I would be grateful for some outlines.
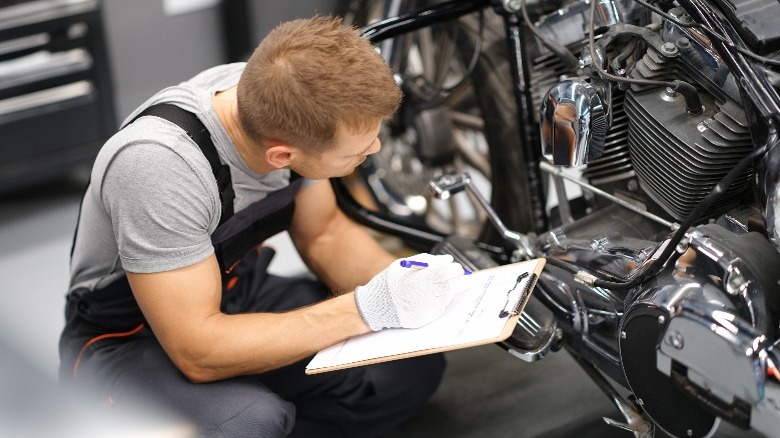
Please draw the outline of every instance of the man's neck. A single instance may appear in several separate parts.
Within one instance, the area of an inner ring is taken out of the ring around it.
[[[261,145],[251,141],[245,134],[240,125],[237,115],[237,109],[236,86],[219,92],[212,96],[212,102],[215,112],[243,161],[251,170],[257,173],[267,173],[276,169],[269,165],[265,160]]]

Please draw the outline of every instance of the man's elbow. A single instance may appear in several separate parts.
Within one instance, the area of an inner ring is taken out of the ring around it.
[[[206,383],[221,380],[225,378],[217,373],[217,369],[213,366],[210,366],[204,354],[195,354],[179,351],[181,352],[172,352],[169,356],[173,363],[184,376],[190,381],[194,383]]]
[[[176,366],[180,371],[190,382],[195,383],[207,383],[217,381],[222,379],[210,370],[205,368],[192,365],[188,364],[183,366]]]

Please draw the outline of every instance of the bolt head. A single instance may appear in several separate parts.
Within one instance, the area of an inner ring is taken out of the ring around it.
[[[691,44],[690,40],[686,37],[680,37],[676,42],[676,46],[683,49],[688,48],[692,45]]]
[[[668,338],[667,339],[670,345],[676,349],[681,350],[684,346],[684,340],[683,335],[679,332],[675,331],[674,333],[670,334]]]
[[[684,254],[688,249],[690,244],[690,240],[686,237],[683,237],[676,247],[675,246],[675,251],[679,254]]]
[[[504,7],[507,11],[512,12],[516,12],[520,10],[521,9],[521,5],[520,0],[505,0],[504,3]]]
[[[592,58],[588,55],[589,56],[585,56],[578,59],[578,63],[579,67],[583,69],[592,65]]]
[[[726,283],[726,290],[729,294],[734,295],[738,294],[746,283],[746,279],[736,270],[729,274]]]

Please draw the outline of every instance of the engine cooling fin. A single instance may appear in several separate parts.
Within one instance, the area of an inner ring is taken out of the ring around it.
[[[634,177],[635,173],[630,159],[627,142],[629,122],[624,109],[623,96],[622,91],[615,91],[613,97],[611,110],[612,114],[612,124],[606,135],[604,153],[601,158],[590,161],[582,173],[592,184],[599,185],[627,179]]]
[[[641,92],[629,91],[626,95],[625,110],[629,118],[629,151],[641,185],[648,195],[676,220],[683,220],[712,189],[753,147],[743,110],[730,100],[720,105],[710,96],[702,94],[705,110],[703,114],[696,116],[686,113],[683,96],[669,94],[666,90],[653,89]],[[753,170],[748,169],[739,175],[727,192],[712,204],[705,215],[709,217],[725,211],[739,204],[740,194],[749,188]]]

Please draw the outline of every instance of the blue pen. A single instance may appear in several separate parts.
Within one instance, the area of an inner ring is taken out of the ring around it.
[[[411,260],[401,260],[400,265],[405,268],[422,269],[428,267],[428,263],[415,261]],[[472,272],[464,268],[464,275],[468,275],[472,274]]]

